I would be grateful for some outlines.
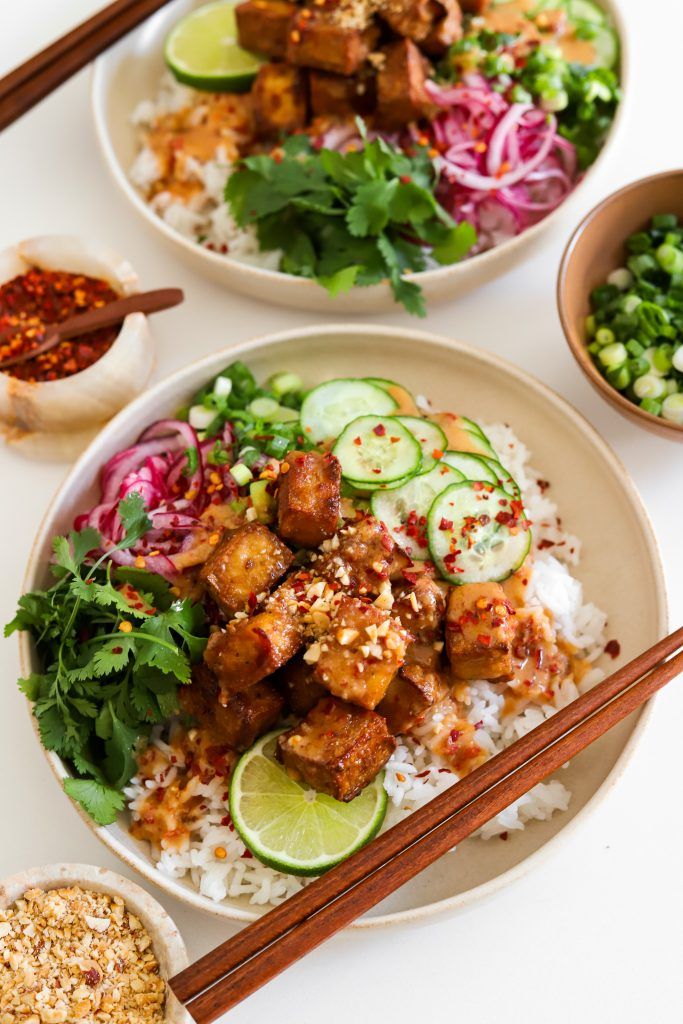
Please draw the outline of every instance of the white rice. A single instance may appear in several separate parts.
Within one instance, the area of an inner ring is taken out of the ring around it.
[[[484,426],[502,462],[520,485],[526,510],[533,525],[534,558],[528,603],[551,612],[558,636],[579,649],[580,656],[594,662],[604,650],[606,615],[592,603],[584,603],[582,584],[570,574],[568,566],[579,564],[580,542],[561,528],[555,506],[539,474],[529,464],[529,451],[506,425]],[[254,860],[231,827],[220,824],[227,814],[225,780],[217,779],[198,788],[208,806],[184,850],[151,850],[151,855],[161,872],[172,878],[187,878],[199,892],[216,902],[244,895],[254,905],[277,904],[302,887],[306,880],[277,872]],[[411,738],[401,737],[385,771],[384,785],[391,803],[383,828],[388,827],[456,782],[459,777],[430,746],[443,731],[442,719],[454,706],[448,700],[432,708]],[[577,685],[570,676],[556,687],[551,703],[530,705],[518,714],[503,717],[504,685],[478,680],[470,684],[467,720],[476,727],[476,742],[493,755],[524,735],[602,679],[605,672],[594,666]],[[555,779],[538,785],[479,830],[482,840],[522,830],[529,822],[547,820],[556,812],[568,809],[571,794],[563,783]],[[161,778],[143,781],[136,777],[125,792],[133,816],[144,797],[160,783]],[[170,755],[170,750],[158,735],[151,741]],[[217,860],[213,851],[220,846],[226,851],[226,858]],[[541,540],[553,543],[553,547],[537,548]]]
[[[218,150],[214,160],[203,162],[188,157],[184,164],[186,180],[199,182],[202,187],[184,202],[167,191],[160,191],[148,202],[152,209],[170,227],[184,237],[215,252],[227,255],[236,260],[272,270],[279,269],[281,255],[279,251],[260,251],[255,229],[251,227],[241,228],[235,223],[224,200],[224,189],[232,167],[225,151]],[[151,128],[157,119],[167,114],[181,110],[196,102],[197,92],[177,82],[169,72],[164,75],[156,99],[141,101],[132,113],[131,122],[142,134]],[[151,188],[162,176],[161,168],[154,152],[142,142],[138,153],[129,171],[129,179],[146,198]]]

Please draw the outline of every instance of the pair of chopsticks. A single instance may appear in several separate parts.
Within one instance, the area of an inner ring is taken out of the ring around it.
[[[198,1024],[209,1024],[419,873],[645,703],[658,690],[683,671],[683,626],[642,654],[456,784],[276,908],[170,980],[172,990]]]
[[[0,130],[7,127],[117,41],[166,4],[169,0],[117,0],[70,31],[0,80]]]

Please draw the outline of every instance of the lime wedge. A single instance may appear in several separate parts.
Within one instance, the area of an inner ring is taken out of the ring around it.
[[[299,875],[318,875],[346,858],[376,835],[386,815],[387,801],[382,772],[358,797],[348,803],[340,802],[292,779],[275,759],[275,749],[279,731],[264,736],[241,757],[233,773],[229,795],[230,813],[235,827],[246,846],[261,862],[279,871]]]
[[[237,43],[237,31],[233,3],[220,0],[198,8],[179,21],[167,37],[165,48],[165,59],[176,79],[182,83],[205,91],[243,92],[248,90],[262,63],[262,59],[240,47]]]

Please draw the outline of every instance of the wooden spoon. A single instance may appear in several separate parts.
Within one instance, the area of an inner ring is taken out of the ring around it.
[[[59,323],[47,326],[45,338],[37,347],[0,361],[0,371],[15,365],[28,361],[49,350],[61,342],[96,330],[121,323],[127,315],[137,312],[148,314],[165,310],[181,303],[184,299],[183,290],[176,288],[166,288],[137,293],[114,301],[103,306],[69,318]],[[22,329],[19,324],[0,333],[0,345],[8,338]]]

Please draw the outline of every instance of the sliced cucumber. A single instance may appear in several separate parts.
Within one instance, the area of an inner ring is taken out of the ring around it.
[[[619,41],[616,32],[606,25],[601,27],[597,28],[595,36],[591,41],[595,50],[597,59],[596,63],[601,67],[612,68],[616,65],[619,55]]]
[[[340,462],[343,476],[352,482],[354,486],[370,490],[387,483],[397,483],[419,471],[422,456],[421,447],[411,432],[397,418],[389,416],[365,415],[356,418],[344,428],[333,449]]]
[[[582,21],[597,25],[605,25],[607,20],[605,11],[591,0],[566,0],[565,7],[570,20],[573,21]]]
[[[521,566],[527,556],[531,542],[531,534],[521,504],[515,501],[501,488],[475,482],[466,481],[454,484],[435,498],[428,516],[428,539],[431,556],[444,578],[455,584],[501,581],[507,578]]]
[[[406,483],[393,488],[374,492],[371,501],[371,510],[374,516],[386,525],[397,544],[410,555],[413,560],[427,560],[430,556],[427,537],[427,516],[436,496],[449,486],[462,481],[464,475],[457,470],[441,462],[427,471],[414,476]]]
[[[388,392],[376,385],[362,379],[349,378],[328,381],[311,390],[306,396],[302,404],[300,416],[303,430],[311,441],[318,442],[337,438],[348,423],[364,414],[390,415],[397,407],[397,403]]]
[[[388,391],[393,388],[398,388],[405,391],[404,387],[391,379],[368,377],[363,379],[372,384],[386,391]]]
[[[447,439],[443,430],[435,423],[422,417],[401,415],[396,418],[410,430],[420,445],[422,452],[422,463],[421,470],[424,472],[432,468],[436,463],[440,455],[436,456],[435,452],[443,453],[447,447]]]
[[[449,450],[443,454],[442,462],[458,470],[466,480],[477,481],[485,481],[494,485],[498,485],[498,477],[488,462],[485,456],[478,455],[468,452]]]
[[[513,497],[520,498],[521,491],[517,483],[506,468],[496,459],[484,456],[479,457],[487,464],[496,478],[495,483]]]

